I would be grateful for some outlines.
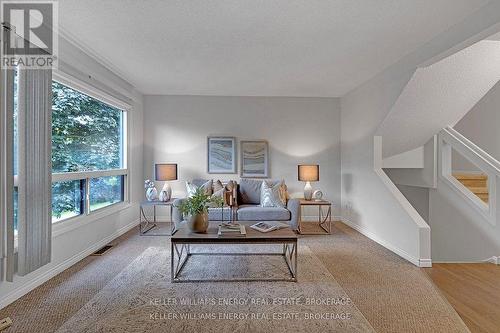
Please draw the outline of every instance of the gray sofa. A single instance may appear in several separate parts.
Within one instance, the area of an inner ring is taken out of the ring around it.
[[[234,216],[236,220],[243,221],[278,221],[288,223],[293,230],[297,230],[300,211],[300,206],[299,199],[289,199],[286,208],[276,207],[260,207],[260,197],[262,180],[250,179],[241,179],[240,183],[236,187],[236,205],[234,208]],[[222,212],[221,208],[209,208],[209,220],[214,221],[229,220],[231,212],[229,207],[224,207]],[[177,208],[184,199],[176,199],[173,204],[173,211],[172,220],[175,224],[175,227],[178,228],[184,223],[182,214]],[[191,182],[195,185],[200,186],[206,182],[206,180],[198,179]],[[279,181],[270,181],[276,183]]]

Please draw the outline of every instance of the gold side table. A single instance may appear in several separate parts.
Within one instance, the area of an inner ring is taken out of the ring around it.
[[[324,200],[300,200],[300,207],[299,232],[300,234],[309,235],[327,234],[331,234],[332,207],[332,203],[328,201]],[[304,207],[309,207],[312,206],[318,206],[318,222],[303,221],[302,219]],[[305,223],[313,223],[321,228],[325,232],[308,232],[303,229],[305,229],[303,225]]]

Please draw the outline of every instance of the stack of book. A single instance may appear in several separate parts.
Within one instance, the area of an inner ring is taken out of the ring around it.
[[[244,225],[236,224],[221,224],[220,226],[219,224],[218,235],[220,237],[245,237],[246,235],[246,230]]]

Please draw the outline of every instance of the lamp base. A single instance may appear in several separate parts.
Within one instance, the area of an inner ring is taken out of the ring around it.
[[[172,190],[168,182],[165,182],[165,183],[159,195],[159,201],[166,202],[170,200],[171,198]]]
[[[311,184],[308,180],[304,188],[304,199],[309,201],[310,200],[312,199],[312,195],[313,193]]]

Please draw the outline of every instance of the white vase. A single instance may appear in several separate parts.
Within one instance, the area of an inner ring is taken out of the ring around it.
[[[165,183],[165,184],[161,191],[159,195],[159,201],[166,202],[170,200],[171,198],[172,190],[169,184],[167,183]]]
[[[146,191],[146,199],[149,201],[154,201],[158,199],[158,194],[156,188],[152,187],[153,188],[148,188]]]
[[[312,199],[313,190],[312,189],[311,183],[308,180],[304,188],[304,199],[309,201],[310,200]]]

